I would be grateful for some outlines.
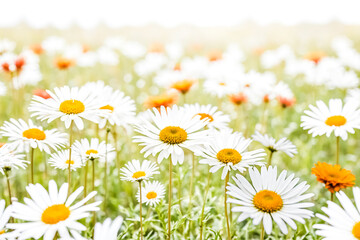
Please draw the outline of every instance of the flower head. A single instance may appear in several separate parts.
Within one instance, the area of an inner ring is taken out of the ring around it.
[[[69,150],[67,149],[68,150],[63,150],[53,153],[50,157],[49,161],[48,161],[50,165],[58,169],[60,169],[65,170],[69,168],[69,163],[70,165],[70,169],[73,171],[77,170],[77,169],[82,167],[84,164],[84,163],[81,158],[74,154],[73,153],[70,160],[69,157]]]
[[[145,186],[142,192],[142,202],[146,204],[146,205],[155,206],[159,203],[162,198],[164,198],[165,193],[165,189],[164,185],[157,181],[152,181],[154,182],[145,182]],[[140,202],[140,192],[138,191],[136,196],[139,202]]]
[[[116,157],[116,153],[114,148],[111,144],[107,144],[107,146],[105,141],[100,142],[98,138],[93,138],[89,140],[85,138],[80,140],[76,140],[72,146],[73,151],[74,149],[74,154],[83,162],[87,161],[88,160],[98,160],[101,162],[105,162],[105,157],[107,153],[107,160],[108,162],[112,162],[115,158]]]
[[[123,222],[123,218],[120,216],[111,221],[111,219],[110,218],[104,219],[106,220],[102,223],[96,223],[95,225],[94,236],[94,240],[102,240],[106,239],[107,240],[117,240],[117,238],[118,232]]]
[[[297,149],[295,145],[290,141],[286,138],[281,138],[281,139],[277,141],[273,138],[267,135],[268,134],[263,135],[258,132],[254,132],[256,133],[252,136],[253,140],[254,140],[260,143],[271,151],[273,152],[280,151],[284,152],[286,154],[290,157],[293,157],[295,153],[296,155],[297,153]]]
[[[133,182],[136,181],[149,180],[155,174],[159,174],[158,168],[157,164],[147,160],[143,160],[141,164],[139,160],[132,160],[132,161],[125,164],[125,167],[121,168],[121,179],[124,180]]]
[[[312,170],[311,172],[317,177],[317,181],[324,183],[326,188],[332,193],[337,192],[342,189],[347,187],[351,187],[355,185],[355,177],[351,172],[351,171],[345,169],[341,169],[341,165],[333,165],[323,162],[318,162]]]
[[[21,154],[13,150],[8,144],[5,144],[0,147],[0,173],[4,174],[6,173],[4,171],[21,168],[24,170],[29,162],[25,160],[24,161],[25,155]]]

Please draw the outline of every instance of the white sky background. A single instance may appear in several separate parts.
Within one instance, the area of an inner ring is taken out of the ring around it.
[[[197,26],[234,26],[250,20],[262,25],[277,23],[288,25],[292,25],[300,23],[310,23],[321,24],[336,21],[347,24],[360,24],[360,0],[177,0],[100,0],[0,0],[0,27],[11,27],[21,22],[25,22],[32,27],[37,28],[50,27],[65,28],[75,25],[85,28],[92,28],[101,23],[110,27],[139,26],[150,24],[157,24],[167,27],[172,27],[184,24],[189,24]]]

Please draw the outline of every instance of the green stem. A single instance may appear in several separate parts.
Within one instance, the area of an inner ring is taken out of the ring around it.
[[[340,148],[340,138],[339,135],[336,139],[336,163],[338,166],[339,162]]]
[[[8,169],[3,169],[5,170],[4,172],[6,177],[8,190],[9,198],[9,202],[10,206],[12,204],[12,200],[11,187],[9,177],[9,171],[12,171]]]
[[[68,167],[68,196],[70,195],[71,191],[71,164],[72,151],[71,146],[72,148],[73,134],[73,122],[71,122],[69,132],[69,150]]]
[[[30,150],[30,161],[31,165],[30,169],[31,173],[31,183],[34,184],[34,148],[31,147]]]
[[[265,235],[263,222],[259,223],[261,224],[261,231],[260,240],[264,240],[264,237]]]
[[[227,191],[226,187],[229,181],[229,171],[226,176],[225,182],[224,195],[224,201],[225,213],[225,217],[227,228],[227,232],[228,240],[231,240],[230,226],[229,221],[227,205],[227,196],[226,191]]]
[[[180,172],[181,172],[180,168],[180,164],[179,163],[178,172],[178,192],[179,208],[182,215],[183,210],[182,212],[182,210],[181,191],[182,187],[181,176]]]
[[[87,160],[85,165],[84,180],[84,199],[87,195],[87,183],[88,167],[88,162]]]
[[[267,165],[270,166],[271,164],[274,151],[272,150],[270,150],[270,152]]]
[[[211,175],[212,175],[209,170],[208,173],[208,175],[206,188],[204,198],[201,214],[200,225],[200,240],[202,240],[203,230],[204,224],[203,220],[204,222],[204,211],[206,203],[207,197],[208,191],[209,193],[210,185]],[[209,168],[210,170],[210,167]]]
[[[142,215],[142,190],[141,181],[137,181],[139,182],[140,200],[140,236],[141,238],[139,239],[143,240],[143,230]]]
[[[108,174],[108,154],[107,149],[108,141],[110,130],[111,129],[107,127],[106,129],[105,144],[105,150],[106,148],[105,157],[105,164],[104,185],[105,190],[104,199],[104,212],[106,213],[107,198],[108,190],[107,176]]]
[[[167,239],[170,240],[171,238],[171,203],[172,187],[172,163],[170,159],[169,164],[169,184],[168,201],[168,234]]]

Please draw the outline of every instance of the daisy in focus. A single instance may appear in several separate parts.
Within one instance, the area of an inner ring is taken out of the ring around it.
[[[190,105],[187,104],[183,107],[187,110],[185,111],[191,112],[195,117],[196,115],[200,116],[200,120],[207,119],[208,121],[206,125],[206,128],[219,130],[228,128],[228,123],[230,122],[230,118],[228,115],[222,114],[224,113],[220,111],[219,112],[217,107],[209,104],[207,105],[200,105],[198,103]]]
[[[69,159],[69,150],[61,150],[52,154],[51,155],[48,161],[49,164],[57,169],[65,170],[69,168],[69,163],[70,165],[70,169],[71,171],[75,171],[79,168],[81,168],[84,164],[84,162],[77,156],[72,155],[71,159]]]
[[[240,132],[236,132],[232,133],[232,130],[227,131],[217,132],[215,131],[211,133],[203,147],[197,155],[201,156],[201,160],[199,162],[203,164],[209,164],[211,167],[210,172],[214,173],[223,168],[222,172],[221,179],[224,179],[231,170],[237,170],[243,173],[248,167],[257,165],[260,166],[265,165],[262,161],[266,155],[263,149],[259,149],[252,151],[246,151],[252,141],[251,139],[245,139]]]
[[[348,133],[354,134],[356,129],[360,129],[360,111],[355,103],[351,102],[346,102],[343,106],[342,99],[330,99],[328,108],[323,101],[317,101],[315,106],[311,105],[309,106],[310,110],[306,110],[305,115],[301,117],[301,126],[304,130],[308,130],[309,134],[312,134],[313,137],[322,135],[326,134],[327,138],[334,132],[335,137],[340,137],[345,141],[348,137]]]
[[[295,231],[297,227],[294,221],[295,220],[305,225],[305,219],[309,219],[313,216],[313,212],[307,209],[315,204],[308,202],[301,202],[314,196],[313,193],[304,194],[310,186],[304,182],[298,183],[300,178],[294,178],[294,173],[287,177],[287,171],[283,169],[278,178],[277,173],[277,168],[271,166],[267,168],[263,166],[260,173],[256,168],[250,168],[249,173],[252,184],[246,178],[239,174],[233,177],[235,184],[229,183],[227,190],[227,194],[231,196],[228,202],[239,206],[232,207],[232,211],[241,213],[237,222],[241,222],[248,218],[252,218],[254,225],[262,224],[267,234],[271,234],[273,227],[273,221],[278,225],[283,235],[288,233],[287,223]]]
[[[0,134],[5,137],[8,137],[8,141],[11,147],[16,150],[20,152],[29,152],[30,148],[39,148],[40,151],[44,151],[49,154],[51,153],[51,150],[56,150],[63,147],[67,144],[67,134],[63,133],[60,133],[57,129],[45,130],[40,126],[36,126],[29,118],[28,123],[21,119],[16,120],[11,118],[10,121],[5,121],[3,126],[1,128]]]
[[[69,128],[74,121],[74,123],[80,131],[84,128],[83,118],[93,122],[98,123],[102,114],[105,113],[100,108],[104,105],[86,88],[82,88],[65,86],[60,88],[55,88],[54,92],[47,90],[47,93],[52,97],[47,99],[34,95],[28,111],[32,112],[32,116],[42,121],[47,120],[48,124],[58,118],[65,123],[65,127]]]
[[[147,181],[143,184],[145,184],[144,189],[142,195],[142,201],[140,201],[140,192],[137,193],[136,197],[140,203],[141,202],[142,202],[153,207],[157,205],[160,201],[160,200],[164,198],[165,193],[165,189],[164,185],[157,181],[147,182],[149,181]]]
[[[157,160],[159,164],[165,158],[171,157],[173,165],[182,164],[184,160],[184,150],[187,149],[194,152],[200,150],[200,146],[203,142],[207,134],[207,131],[202,129],[206,126],[208,120],[206,119],[200,120],[200,116],[193,116],[192,113],[188,113],[186,110],[175,105],[171,108],[166,108],[162,106],[159,110],[153,107],[153,111],[148,110],[148,114],[150,118],[150,121],[143,118],[135,125],[135,131],[141,134],[141,136],[134,136],[134,142],[138,142],[140,146],[144,146],[140,153],[145,153],[143,157],[147,158],[150,154],[154,156],[158,154]]]
[[[154,174],[159,174],[158,168],[157,164],[147,160],[143,160],[141,164],[139,160],[134,160],[127,162],[124,167],[120,169],[121,173],[121,179],[127,181],[132,181],[130,182],[138,181],[147,180],[151,179]]]
[[[80,195],[84,187],[80,187],[68,196],[68,184],[64,183],[59,190],[54,180],[49,181],[49,192],[47,192],[45,188],[39,184],[31,184],[26,187],[26,189],[31,198],[24,198],[25,204],[18,202],[14,202],[13,204],[11,216],[17,219],[26,221],[22,223],[11,223],[6,226],[11,229],[12,229],[21,236],[22,239],[34,238],[38,239],[42,237],[47,240],[49,239],[53,239],[57,232],[61,238],[71,239],[75,232],[85,231],[87,228],[77,220],[79,220],[90,216],[90,212],[99,210],[98,205],[102,202],[95,202],[85,205],[88,201],[96,195],[96,192],[92,192],[79,202],[75,203],[76,198]]]
[[[342,169],[340,165],[333,165],[323,162],[319,162],[312,168],[311,173],[316,176],[318,182],[323,183],[325,184],[325,188],[329,190],[332,193],[337,192],[344,188],[351,187],[355,185],[355,175],[352,174],[350,170]]]
[[[4,144],[4,145],[0,147],[0,173],[5,174],[4,170],[5,171],[8,171],[13,169],[17,169],[21,168],[24,169],[28,166],[26,165],[30,162],[24,160],[25,156],[24,154],[21,154],[13,150],[12,149],[8,144]]]
[[[111,219],[110,218],[104,219],[106,220],[102,223],[96,223],[95,225],[94,236],[94,240],[105,240],[103,239],[110,240],[117,240],[117,237],[119,229],[120,229],[123,222],[123,218],[120,216],[111,221]]]
[[[360,190],[358,187],[354,187],[353,190],[354,199],[356,204],[354,205],[347,195],[341,191],[336,193],[336,196],[340,202],[341,206],[331,201],[327,201],[328,205],[327,207],[322,207],[322,209],[327,216],[320,214],[316,214],[316,218],[317,217],[325,221],[325,224],[316,224],[313,226],[316,230],[316,235],[324,237],[323,239],[328,240],[336,240],[341,239],[352,240],[356,240],[360,239],[360,203],[359,205],[360,197]]]
[[[89,140],[85,138],[80,140],[76,140],[72,146],[74,153],[78,158],[80,158],[83,163],[87,161],[88,160],[98,160],[101,162],[105,162],[105,157],[107,153],[107,159],[110,163],[111,162],[115,159],[116,155],[115,150],[112,146],[111,144],[107,144],[107,146],[105,141],[100,142],[98,138],[93,138]]]

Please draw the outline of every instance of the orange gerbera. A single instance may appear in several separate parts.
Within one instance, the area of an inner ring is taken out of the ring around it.
[[[166,93],[159,95],[155,96],[151,96],[146,100],[145,105],[147,108],[151,108],[156,107],[154,108],[160,109],[161,106],[167,107],[171,107],[173,105],[177,102],[178,98],[177,94],[171,93]]]
[[[312,170],[312,174],[313,174],[317,177],[317,181],[324,183],[326,188],[332,193],[337,192],[342,189],[347,187],[351,187],[355,185],[355,177],[351,172],[351,171],[345,169],[341,169],[341,166],[337,164],[336,165],[332,165],[324,162],[318,162]]]
[[[195,82],[194,80],[190,79],[183,79],[185,80],[181,80],[176,82],[171,85],[171,88],[173,88],[177,90],[183,94],[186,94],[188,92]]]
[[[296,101],[296,99],[294,98],[289,98],[278,96],[277,99],[281,106],[284,108],[290,107],[294,105]]]
[[[242,105],[240,104],[245,103],[248,101],[248,97],[243,93],[242,92],[235,94],[231,94],[229,97],[231,102],[236,105]]]
[[[65,70],[74,65],[75,64],[74,60],[67,58],[63,57],[59,57],[55,59],[55,64],[57,68],[61,70]]]
[[[305,55],[304,58],[308,60],[312,61],[316,64],[318,63],[326,56],[325,53],[324,53],[320,51],[314,51],[316,52],[311,52]]]

